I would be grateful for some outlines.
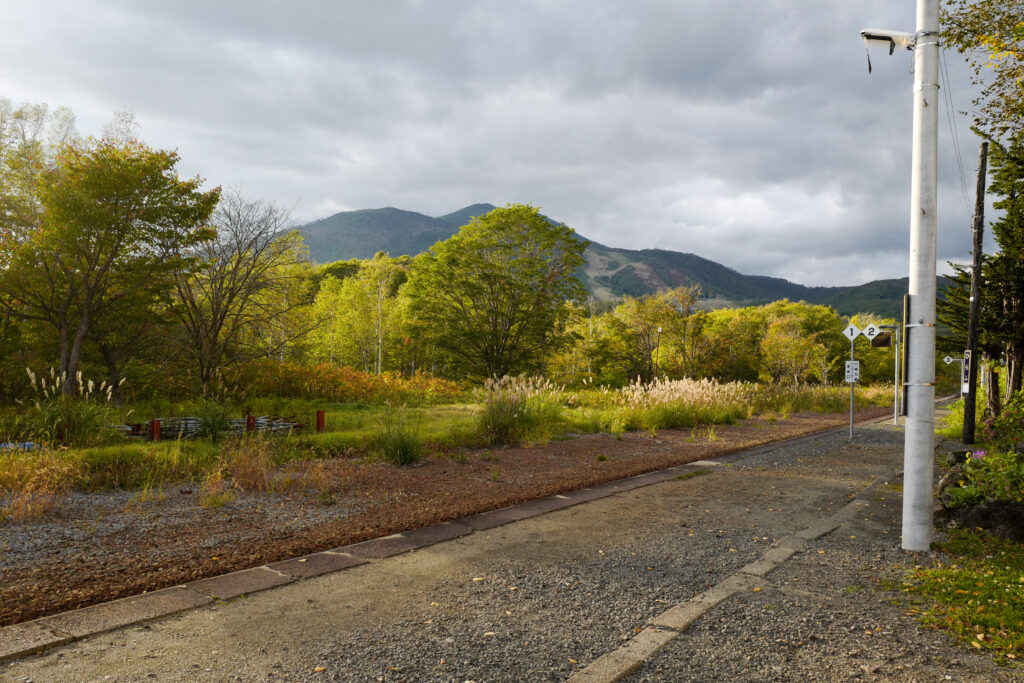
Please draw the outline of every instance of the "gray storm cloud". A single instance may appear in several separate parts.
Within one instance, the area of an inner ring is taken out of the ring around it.
[[[912,30],[913,9],[882,0],[857,3],[608,1],[549,3],[439,0],[396,2],[210,2],[142,3],[108,0],[85,3],[6,0],[0,11],[0,96],[74,108],[83,131],[97,132],[115,108],[134,109],[147,143],[180,150],[184,172],[293,207],[299,220],[312,220],[340,210],[394,206],[438,216],[474,202],[529,202],[603,244],[633,248],[655,247],[696,253],[744,272],[780,276],[806,284],[849,284],[906,274],[911,98],[908,54],[874,55],[875,72],[869,77],[859,29],[869,25]],[[939,257],[963,259],[970,247],[967,215],[947,124],[943,119]],[[956,111],[969,108],[970,85],[958,57],[949,56]],[[973,174],[976,146],[965,116],[954,116],[968,175]]]

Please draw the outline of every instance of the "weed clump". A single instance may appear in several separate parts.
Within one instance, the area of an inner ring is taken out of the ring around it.
[[[24,522],[39,519],[55,508],[60,497],[70,492],[74,486],[82,480],[84,472],[81,462],[63,457],[61,453],[53,451],[31,452],[8,450],[0,450],[0,521]]]
[[[225,441],[218,456],[221,460],[223,473],[233,481],[235,486],[244,490],[268,491],[272,489],[274,468],[271,439],[259,434],[243,434]]]
[[[205,398],[198,403],[197,409],[199,422],[197,436],[207,438],[215,442],[219,441],[223,435],[230,431],[232,426],[226,406],[221,402]]]
[[[29,367],[25,369],[36,397],[25,409],[8,413],[0,423],[0,441],[27,441],[71,447],[94,447],[118,440],[120,435],[106,426],[111,423],[114,413],[110,404],[114,387],[104,381],[97,385],[94,381],[84,378],[80,371],[73,380],[78,394],[65,395],[62,388],[67,378],[63,373],[59,375],[51,368],[49,376],[36,376]]]
[[[385,412],[383,430],[379,436],[379,446],[386,460],[398,466],[403,466],[411,464],[419,460],[422,454],[423,446],[418,434],[418,429],[416,424],[410,422],[407,408],[404,404],[395,410],[389,403]]]
[[[488,445],[515,445],[529,441],[548,441],[562,423],[561,389],[549,381],[538,378],[504,376],[500,379],[488,379],[478,393],[483,407],[478,419],[478,430],[482,441]]]

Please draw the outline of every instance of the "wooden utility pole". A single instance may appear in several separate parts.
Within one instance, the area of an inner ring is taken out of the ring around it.
[[[980,146],[976,190],[976,200],[973,224],[973,257],[969,309],[967,348],[970,352],[969,365],[965,370],[968,378],[968,389],[964,398],[964,412],[962,438],[963,444],[973,444],[975,436],[976,389],[977,383],[978,353],[977,349],[981,267],[983,256],[983,234],[984,206],[986,190],[986,174],[988,142],[982,142]]]

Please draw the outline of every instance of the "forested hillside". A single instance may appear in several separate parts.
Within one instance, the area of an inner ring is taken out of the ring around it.
[[[703,308],[755,305],[783,299],[798,300],[831,306],[844,315],[866,312],[892,317],[900,315],[902,298],[907,289],[907,278],[875,281],[856,286],[828,287],[809,287],[780,278],[743,274],[726,266],[694,254],[660,249],[635,250],[610,247],[588,240],[589,244],[584,254],[584,264],[577,273],[588,293],[599,301],[610,301],[625,296],[641,297],[682,286],[699,286]],[[314,262],[325,263],[346,259],[368,259],[380,250],[396,256],[413,256],[425,251],[434,243],[448,239],[475,216],[484,215],[496,207],[481,202],[438,217],[392,208],[342,212],[299,228]],[[939,278],[940,291],[945,287],[946,278]]]

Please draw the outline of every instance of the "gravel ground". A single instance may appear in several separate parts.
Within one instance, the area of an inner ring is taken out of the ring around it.
[[[852,445],[836,435],[780,449],[711,469],[699,476],[647,487],[342,572],[91,639],[0,667],[1,680],[450,681],[560,681],[627,641],[652,617],[717,583],[769,549],[773,542],[829,516],[874,482],[868,507],[848,524],[808,546],[769,575],[757,591],[744,592],[716,606],[654,656],[630,681],[919,680],[1016,680],[1019,671],[1003,669],[940,632],[921,629],[902,595],[886,589],[908,567],[932,558],[899,551],[899,484],[892,475],[902,457],[902,432],[884,424],[859,430]]]
[[[899,548],[901,505],[899,477],[894,478],[875,483],[867,495],[869,506],[834,532],[807,544],[806,548],[773,572],[757,587],[762,590],[743,592],[716,606],[626,680],[635,683],[659,681],[788,681],[792,680],[981,681],[1024,680],[1024,672],[999,667],[986,655],[977,653],[941,631],[920,627],[909,596],[895,588],[913,566],[933,563],[937,555],[906,553]],[[892,460],[893,451],[903,447],[902,431],[883,424],[861,432],[848,450],[864,456],[864,462]],[[787,474],[800,469],[787,466],[784,451],[745,461],[744,467],[782,468]],[[857,460],[836,461],[826,455],[820,462],[828,472],[841,477],[851,476],[860,468]],[[940,446],[941,454],[953,448]]]
[[[357,514],[366,508],[365,501],[337,497],[333,506],[304,505],[302,519],[297,519],[294,510],[299,497],[274,501],[264,496],[238,496],[229,507],[204,509],[197,504],[193,492],[200,484],[182,484],[164,493],[164,500],[157,502],[139,502],[137,492],[113,491],[100,494],[76,492],[64,497],[56,514],[19,526],[16,534],[5,529],[3,535],[4,546],[0,552],[0,572],[10,568],[38,565],[47,562],[69,562],[81,557],[104,556],[110,552],[104,545],[120,537],[144,538],[152,534],[180,533],[198,525],[197,518],[202,515],[202,523],[223,532],[207,534],[198,543],[199,547],[216,548],[236,542],[246,537],[247,528],[232,528],[232,522],[240,517],[260,516],[262,529],[270,533],[286,532],[299,526],[312,526]]]
[[[56,509],[33,521],[0,520],[0,622],[1,626],[358,542],[666,467],[720,455],[842,424],[845,414],[795,414],[784,420],[754,418],[714,429],[712,439],[689,430],[662,430],[656,437],[644,432],[630,432],[620,439],[608,434],[595,434],[524,448],[481,449],[427,457],[414,466],[398,468],[384,463],[338,458],[296,465],[276,473],[292,483],[269,492],[236,488],[224,507],[203,507],[199,483],[184,483],[148,491],[75,493],[60,499]],[[864,418],[886,409],[865,409]],[[0,510],[8,502],[0,495]]]

